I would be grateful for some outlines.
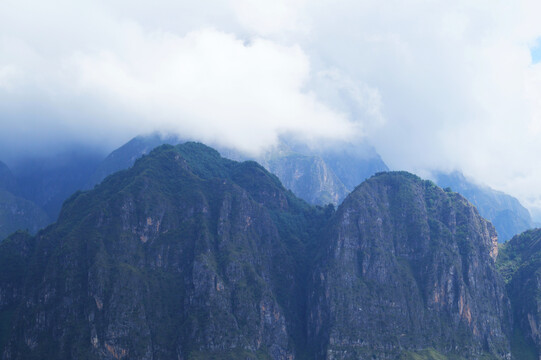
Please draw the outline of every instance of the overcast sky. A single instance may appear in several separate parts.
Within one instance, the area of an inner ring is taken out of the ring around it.
[[[424,174],[433,169],[449,170],[458,169],[477,180],[518,197],[525,205],[541,207],[541,62],[541,20],[541,1],[478,0],[456,1],[416,0],[334,1],[273,0],[187,1],[178,0],[128,1],[0,0],[0,153],[6,158],[18,153],[52,151],[76,142],[110,151],[137,134],[159,130],[256,153],[273,144],[281,134],[293,135],[310,142],[330,140],[371,142],[392,169],[404,169]]]

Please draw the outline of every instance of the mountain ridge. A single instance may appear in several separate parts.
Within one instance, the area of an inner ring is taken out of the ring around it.
[[[481,215],[493,223],[498,233],[500,242],[505,242],[511,239],[513,236],[533,227],[533,222],[529,211],[515,198],[503,192],[495,190],[485,185],[480,185],[466,178],[462,173],[457,171],[449,173],[437,173],[434,175],[436,183],[443,188],[450,187],[452,190],[460,193],[476,206]]]
[[[18,232],[0,244],[0,303],[0,317],[5,331],[0,331],[0,352],[4,359],[49,357],[91,359],[200,359],[204,358],[257,359],[353,358],[355,353],[382,357],[435,358],[472,355],[507,360],[509,347],[505,327],[506,294],[500,290],[502,281],[492,267],[491,227],[465,199],[407,173],[380,173],[359,186],[335,212],[334,207],[311,206],[283,187],[277,177],[253,161],[240,163],[222,158],[217,151],[200,144],[188,143],[176,146],[163,145],[136,161],[133,167],[110,175],[92,190],[73,194],[64,204],[57,222],[33,237]],[[373,337],[380,332],[385,340],[394,329],[409,328],[403,317],[395,314],[422,314],[414,333],[423,336],[403,339],[400,346],[381,347],[381,341]],[[414,248],[427,255],[421,262],[434,270],[436,285],[415,274],[415,266],[401,266],[394,253],[412,256]],[[399,299],[394,306],[380,308],[355,326],[359,311],[341,298],[369,297],[365,303],[369,310],[375,299]],[[410,225],[412,233],[404,238],[372,237],[373,246],[365,247],[362,233],[383,226],[398,230]],[[396,279],[405,279],[401,291],[389,287],[379,295],[377,278],[358,278],[364,274],[381,274],[384,279],[396,270]],[[426,287],[429,297],[442,291],[450,303],[433,312],[423,296],[414,295]],[[349,278],[366,285],[363,291],[352,294],[336,292]],[[432,334],[420,331],[440,316],[455,319]],[[464,215],[458,223],[466,228],[451,236],[446,231],[453,212]],[[457,285],[447,290],[447,268],[454,265]],[[359,200],[386,196],[388,201],[358,206]],[[467,314],[482,314],[479,321],[469,323]],[[483,284],[476,292],[463,279]],[[347,341],[356,337],[366,340],[361,345]],[[373,317],[378,314],[389,321],[387,326]],[[485,322],[495,325],[493,334],[487,332]],[[334,259],[338,259],[343,272],[336,272]],[[458,326],[462,337],[448,334]],[[464,350],[457,350],[458,339],[464,341]],[[494,294],[487,296],[484,289],[492,286]],[[340,251],[332,250],[341,242]],[[333,286],[325,288],[334,277]],[[359,211],[367,215],[356,218]],[[10,267],[19,271],[2,271]]]

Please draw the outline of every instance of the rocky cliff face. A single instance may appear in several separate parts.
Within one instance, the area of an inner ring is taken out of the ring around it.
[[[353,191],[355,187],[376,173],[390,170],[375,149],[367,144],[360,144],[354,145],[352,144],[335,147],[331,147],[321,150],[319,154],[325,162],[333,171],[345,186],[349,192]]]
[[[338,205],[345,197],[349,191],[322,158],[318,156],[312,156],[297,154],[290,155],[271,159],[265,165],[267,169],[278,177],[285,187],[289,189],[297,196],[312,204],[330,204]]]
[[[507,283],[508,293],[512,303],[514,318],[514,333],[512,345],[514,357],[518,359],[533,359],[537,360],[541,358],[541,230],[537,229],[528,231],[512,239],[502,247],[498,260],[498,265]]]
[[[325,235],[326,242],[313,271],[310,295],[308,328],[312,342],[320,345],[316,355],[320,358],[337,359],[390,359],[431,347],[444,354],[452,354],[472,359],[488,356],[495,358],[509,358],[510,306],[505,294],[503,282],[495,268],[494,261],[497,251],[497,239],[493,226],[478,215],[474,207],[458,194],[445,192],[433,184],[406,173],[383,173],[368,180],[351,193],[335,214]]]
[[[504,242],[510,239],[515,235],[533,227],[533,223],[529,211],[515,198],[502,192],[494,190],[487,186],[479,185],[467,179],[459,171],[447,174],[443,173],[439,173],[435,175],[437,184],[443,188],[449,187],[454,191],[458,192],[470,201],[478,210],[481,215],[493,223],[497,231],[499,241]]]
[[[496,241],[494,229],[458,194],[448,193],[408,173],[387,173],[373,177],[352,192],[335,213],[333,207],[311,207],[284,189],[276,177],[254,162],[240,163],[221,158],[217,152],[200,144],[188,143],[177,146],[162,146],[137,161],[133,167],[108,177],[91,191],[76,193],[64,203],[58,222],[32,237],[18,232],[0,244],[0,352],[2,359],[331,359],[440,358],[451,357],[509,359],[510,307],[499,275],[495,271]]]
[[[221,159],[217,153],[201,145],[187,144],[179,148],[165,147],[138,161],[132,169],[108,178],[92,192],[74,194],[65,204],[57,224],[40,233],[33,241],[37,245],[20,256],[31,266],[17,282],[9,278],[0,283],[0,288],[7,299],[0,309],[7,331],[2,334],[3,358],[112,359],[139,359],[260,358],[285,359],[293,357],[299,338],[299,305],[296,292],[299,287],[295,246],[302,246],[316,225],[307,223],[315,211],[286,192],[276,179],[255,163],[240,164]],[[18,238],[10,238],[0,249],[4,254],[23,252],[21,246],[11,249]],[[0,258],[0,268],[8,268],[11,256]]]
[[[377,172],[389,170],[385,164],[373,148],[367,144],[351,145],[322,146],[321,148],[313,148],[291,141],[283,141],[274,149],[256,160],[261,162],[269,171],[277,175],[287,189],[292,190],[295,195],[312,204],[320,205],[331,204],[336,206],[340,204],[350,191],[366,179]]]

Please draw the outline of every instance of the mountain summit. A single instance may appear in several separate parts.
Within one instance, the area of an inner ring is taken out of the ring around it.
[[[320,253],[312,274],[312,286],[308,329],[314,344],[320,344],[319,358],[334,359],[392,359],[398,354],[412,354],[422,349],[434,349],[441,353],[454,353],[467,359],[488,358],[503,359],[509,357],[510,307],[505,294],[504,284],[493,264],[497,254],[497,237],[493,226],[479,215],[476,209],[459,194],[444,191],[433,183],[404,172],[378,174],[357,187],[344,201],[330,221]]]

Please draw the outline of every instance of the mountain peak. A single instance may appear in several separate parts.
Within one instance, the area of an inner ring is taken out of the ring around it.
[[[406,172],[387,172],[376,174],[356,188],[344,201],[331,219],[320,261],[315,264],[313,275],[313,293],[309,329],[316,329],[312,334],[313,342],[322,344],[318,357],[339,359],[362,358],[388,358],[402,352],[414,352],[420,348],[433,348],[444,354],[452,343],[461,344],[456,354],[470,359],[484,355],[496,358],[505,358],[509,352],[510,311],[507,297],[493,297],[494,288],[499,293],[504,294],[504,285],[495,268],[494,261],[497,238],[493,226],[479,215],[475,208],[459,194],[446,192],[433,183]],[[492,278],[490,284],[472,280]]]

